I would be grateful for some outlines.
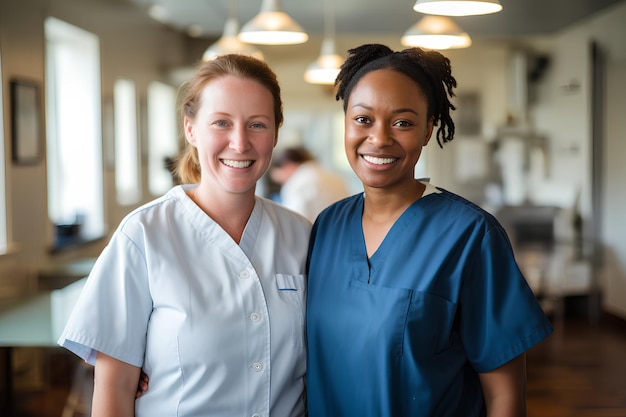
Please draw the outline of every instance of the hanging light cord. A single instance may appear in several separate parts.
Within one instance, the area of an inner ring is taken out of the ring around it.
[[[230,0],[229,15],[230,18],[235,19],[238,21],[238,5],[237,0]]]
[[[325,16],[324,23],[324,32],[326,37],[330,39],[334,39],[335,35],[334,18],[334,4],[332,0],[325,0],[324,3]]]
[[[225,11],[220,2],[216,2],[211,0],[205,0],[205,2],[214,13],[224,16],[227,16],[227,18],[238,18],[238,9],[237,0],[230,0],[227,12]]]

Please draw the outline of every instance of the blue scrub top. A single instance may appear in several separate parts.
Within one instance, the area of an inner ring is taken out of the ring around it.
[[[312,232],[308,264],[309,288],[307,307],[308,364],[307,387],[309,415],[313,417],[334,416],[434,416],[485,416],[485,408],[478,373],[490,371],[506,363],[549,335],[552,327],[516,264],[509,241],[503,229],[492,216],[472,203],[444,190],[438,190],[417,200],[397,220],[375,253],[368,259],[362,229],[363,193],[335,203],[319,216]]]

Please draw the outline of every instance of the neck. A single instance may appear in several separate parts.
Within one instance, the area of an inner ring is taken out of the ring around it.
[[[238,245],[240,243],[243,232],[255,205],[255,198],[254,189],[241,193],[216,192],[208,187],[204,187],[200,184],[199,186],[193,189],[188,192],[189,197],[213,220],[229,234]]]
[[[365,187],[364,198],[364,210],[363,217],[371,221],[378,223],[384,223],[396,220],[404,210],[421,197],[425,189],[424,185],[415,179],[410,184],[394,189],[383,188]]]

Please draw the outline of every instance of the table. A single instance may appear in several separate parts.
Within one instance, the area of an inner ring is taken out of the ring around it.
[[[5,368],[2,384],[4,388],[0,394],[0,406],[11,416],[13,412],[12,395],[13,391],[12,370],[12,349],[16,347],[57,347],[56,343],[83,288],[86,278],[82,278],[61,289],[47,291],[13,300],[0,302],[0,355]]]
[[[53,290],[62,288],[84,277],[88,276],[97,258],[82,258],[79,259],[52,264],[40,269],[38,276],[38,287],[40,291]]]

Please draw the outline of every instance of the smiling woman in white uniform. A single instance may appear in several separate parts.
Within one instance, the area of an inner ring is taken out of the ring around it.
[[[185,185],[177,186],[160,198],[130,213],[121,223],[95,265],[59,343],[96,366],[92,416],[305,416],[304,383],[306,365],[304,339],[305,264],[310,223],[304,218],[254,194],[256,182],[267,170],[283,118],[280,90],[274,73],[261,60],[232,54],[201,65],[193,79],[188,83],[182,107],[187,145],[178,165],[178,174]],[[150,376],[150,389],[135,401],[141,368]]]

